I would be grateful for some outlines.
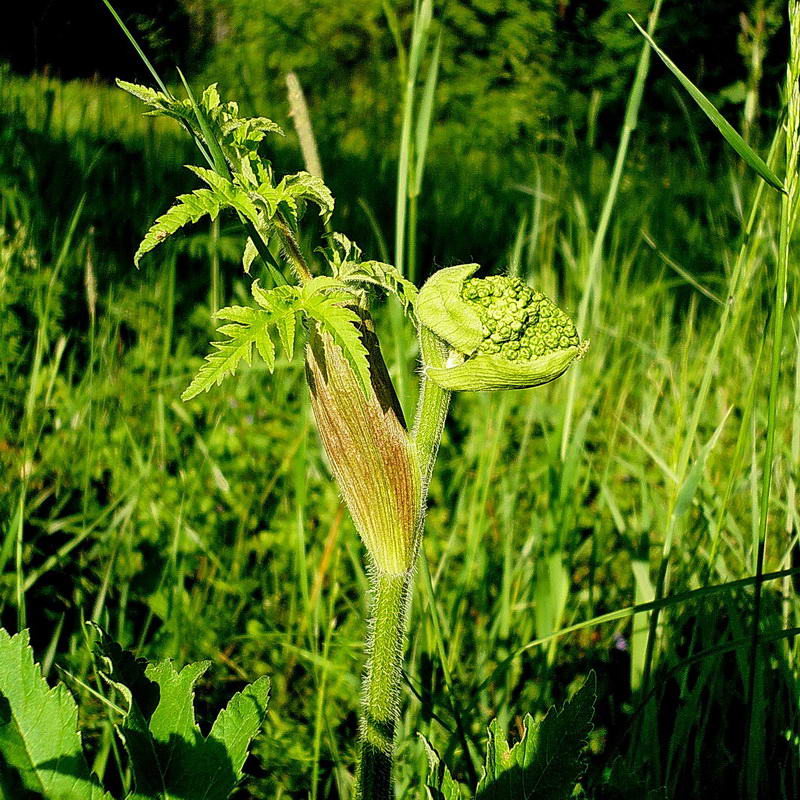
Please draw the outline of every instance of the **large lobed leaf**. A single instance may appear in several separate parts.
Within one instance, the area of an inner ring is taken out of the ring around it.
[[[466,790],[452,776],[446,764],[442,762],[438,753],[426,738],[420,734],[428,759],[429,771],[426,787],[427,797],[431,800],[463,800],[467,797]]]
[[[524,735],[518,743],[509,748],[504,735],[498,734],[496,720],[490,724],[486,762],[477,789],[476,800],[564,800],[569,797],[583,770],[583,752],[591,729],[596,695],[593,672],[583,685],[560,711],[552,707],[541,722],[536,722],[527,714],[524,721]]]
[[[5,769],[0,769],[0,796],[18,797],[19,785],[27,790],[39,793],[48,800],[114,800],[101,786],[96,776],[90,772],[85,760],[77,727],[77,705],[66,687],[62,683],[51,689],[42,676],[38,665],[34,663],[28,632],[24,631],[12,637],[4,629],[0,629],[0,764],[4,763]]]
[[[128,704],[128,713],[118,728],[130,758],[136,788],[127,800],[225,800],[240,780],[251,741],[262,729],[269,697],[269,679],[261,678],[235,695],[217,717],[208,736],[203,738],[195,718],[194,686],[208,668],[210,662],[200,662],[188,665],[179,671],[168,660],[146,665],[110,642],[102,633],[97,648],[105,679],[120,691]],[[155,693],[158,698],[156,706],[151,702]]]
[[[539,723],[527,714],[524,721],[524,734],[518,743],[510,748],[495,719],[489,726],[486,759],[475,795],[475,800],[565,800],[571,796],[583,769],[583,752],[591,729],[596,694],[595,687],[596,681],[593,672],[584,684],[560,711],[552,708]],[[429,767],[427,791],[430,800],[463,800],[467,795],[463,787],[456,782],[431,745],[424,740],[427,752]]]

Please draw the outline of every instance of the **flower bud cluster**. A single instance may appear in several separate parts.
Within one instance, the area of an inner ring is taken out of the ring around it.
[[[473,307],[483,326],[484,339],[477,347],[476,354],[498,355],[510,361],[529,361],[555,351],[580,345],[580,340],[574,325],[570,318],[542,293],[530,288],[519,278],[503,276],[493,276],[483,279],[470,278],[464,281],[461,290],[461,298]]]

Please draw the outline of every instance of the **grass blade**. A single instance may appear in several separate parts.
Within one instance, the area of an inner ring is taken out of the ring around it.
[[[631,15],[631,19],[651,47],[703,111],[712,123],[720,132],[728,143],[759,176],[769,184],[780,191],[785,191],[783,183],[759,156],[744,140],[708,99],[658,46],[652,38],[638,23]]]

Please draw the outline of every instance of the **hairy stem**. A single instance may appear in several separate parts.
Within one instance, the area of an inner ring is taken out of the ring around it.
[[[287,256],[302,282],[305,283],[312,277],[306,261],[301,251],[298,243],[290,227],[280,214],[276,214],[272,221],[274,225]]]
[[[364,680],[361,728],[361,754],[358,779],[358,800],[391,800],[394,796],[392,773],[394,741],[399,713],[399,702],[407,611],[409,603],[411,571],[398,575],[376,572],[371,578],[372,608],[368,646],[368,663]]]
[[[399,712],[399,705],[407,615],[410,599],[413,570],[423,533],[425,501],[449,406],[450,392],[442,389],[427,378],[423,371],[415,423],[411,436],[416,448],[420,472],[422,500],[414,547],[415,551],[411,569],[399,576],[376,571],[371,578],[372,602],[368,646],[368,660],[363,687],[363,706],[361,728],[361,751],[357,782],[359,800],[391,800],[394,796],[392,773],[394,743]],[[448,349],[439,338],[424,326],[420,326],[420,344],[423,366],[444,366]]]
[[[428,366],[445,367],[447,355],[447,346],[437,335],[424,326],[420,325],[419,334],[423,374],[421,379],[420,392],[415,421],[411,435],[416,447],[421,473],[423,492],[423,508],[446,419],[451,393],[427,378],[424,371]]]

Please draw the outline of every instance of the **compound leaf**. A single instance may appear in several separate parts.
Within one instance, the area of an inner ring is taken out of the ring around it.
[[[301,309],[297,287],[285,285],[267,291],[262,289],[256,279],[252,286],[253,297],[261,307],[257,309],[239,306],[227,307],[217,312],[215,317],[229,322],[218,328],[218,332],[228,339],[210,343],[216,349],[206,356],[206,360],[189,386],[180,397],[186,401],[209,389],[215,384],[219,385],[224,378],[235,373],[242,361],[251,364],[254,347],[272,373],[275,366],[275,347],[269,332],[270,327],[276,327],[287,354],[291,359],[293,352],[295,324],[294,316]]]
[[[101,787],[96,776],[91,773],[86,763],[77,726],[78,709],[74,699],[62,683],[51,689],[42,676],[39,666],[34,663],[28,632],[23,631],[12,637],[4,629],[0,629],[0,750],[9,772],[15,771],[24,789],[39,793],[49,800],[114,800]],[[0,770],[0,780],[8,784],[12,780]]]

